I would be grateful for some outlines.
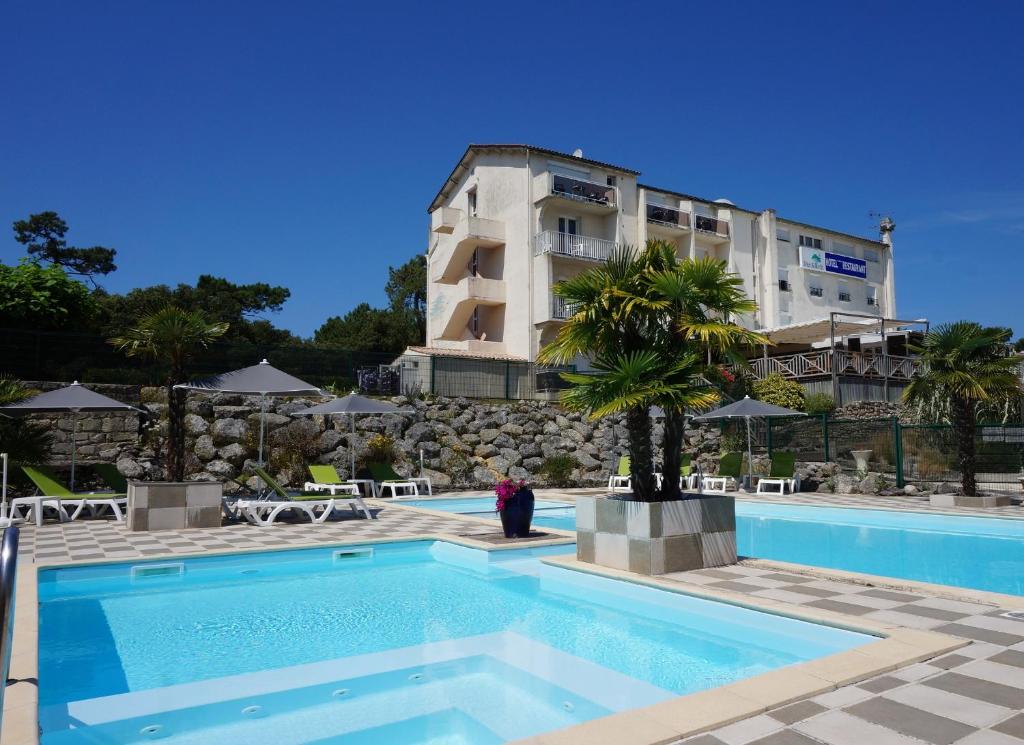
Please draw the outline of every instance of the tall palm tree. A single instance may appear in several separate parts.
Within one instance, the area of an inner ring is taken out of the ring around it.
[[[556,284],[554,291],[576,310],[563,326],[555,339],[540,351],[539,361],[549,364],[569,364],[582,355],[590,357],[597,372],[592,376],[567,376],[578,387],[565,392],[562,400],[568,408],[587,411],[596,418],[599,412],[625,411],[631,467],[631,482],[634,499],[647,502],[654,496],[654,486],[650,413],[651,397],[633,392],[641,389],[654,363],[647,353],[647,341],[657,320],[652,314],[631,310],[631,298],[641,291],[640,283],[648,256],[625,246],[615,250],[603,264]]]
[[[677,258],[674,245],[661,241],[651,241],[646,249],[652,256],[642,283],[645,292],[635,302],[650,312],[663,312],[665,322],[657,327],[659,332],[653,341],[667,358],[682,354],[696,354],[705,364],[698,374],[704,381],[711,373],[710,368],[724,362],[740,365],[747,365],[741,349],[754,345],[771,343],[765,336],[739,326],[733,319],[755,312],[758,305],[744,293],[742,277],[728,271],[726,262],[709,257],[695,260]],[[664,410],[663,467],[663,497],[670,498],[678,497],[683,439],[685,408],[706,408],[718,400],[710,386],[705,386],[701,403],[682,406],[670,399],[655,401]]]
[[[904,390],[904,400],[909,403],[922,404],[948,410],[948,420],[953,426],[963,493],[969,496],[976,495],[976,436],[978,407],[993,400],[1021,394],[1020,359],[1008,353],[1010,330],[1002,328],[987,328],[968,320],[938,326],[927,333],[920,345],[912,345],[911,349],[921,357],[922,370]]]
[[[228,323],[210,323],[201,312],[185,310],[175,306],[169,305],[140,319],[138,326],[129,329],[121,336],[109,341],[128,356],[145,356],[168,364],[166,387],[168,406],[168,431],[166,461],[166,476],[173,481],[184,480],[184,438],[185,396],[183,391],[174,387],[186,381],[186,366],[200,350],[205,349],[225,334],[228,328]]]
[[[577,310],[562,328],[555,340],[540,352],[540,361],[564,365],[582,354],[592,357],[595,375],[563,375],[576,386],[562,396],[568,408],[589,411],[593,418],[625,410],[631,460],[631,483],[635,500],[646,501],[654,497],[650,408],[654,403],[666,411],[662,498],[678,497],[684,411],[688,408],[708,408],[718,400],[717,391],[704,380],[709,365],[725,356],[735,356],[739,344],[765,341],[763,337],[740,327],[728,319],[757,308],[742,292],[742,281],[726,271],[724,262],[679,260],[671,244],[651,240],[640,253],[628,247],[615,252],[604,265],[557,284],[554,290]]]

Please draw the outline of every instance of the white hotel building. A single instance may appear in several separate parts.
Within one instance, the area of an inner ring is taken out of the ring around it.
[[[813,349],[815,341],[827,341],[832,331],[832,312],[877,317],[879,322],[856,320],[885,334],[883,318],[896,318],[891,222],[884,220],[879,241],[779,217],[771,208],[754,212],[723,199],[711,200],[641,183],[638,171],[584,158],[579,150],[572,155],[525,145],[470,145],[429,205],[427,345],[411,353],[532,361],[565,320],[569,310],[551,291],[555,283],[595,265],[620,244],[639,246],[654,238],[673,242],[680,257],[716,256],[743,279],[747,294],[759,303],[757,313],[739,321],[750,327],[768,330],[779,345],[769,353]],[[841,334],[855,330],[848,324],[838,327]]]

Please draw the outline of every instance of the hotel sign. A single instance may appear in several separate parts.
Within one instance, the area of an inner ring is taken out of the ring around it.
[[[828,252],[810,247],[800,246],[800,264],[803,269],[857,278],[866,281],[867,271],[866,260]]]

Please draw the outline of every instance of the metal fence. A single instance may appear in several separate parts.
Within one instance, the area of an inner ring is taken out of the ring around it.
[[[770,419],[752,430],[755,449],[769,455],[775,451],[795,452],[798,460],[834,462],[849,470],[856,467],[855,451],[865,451],[870,470],[894,476],[898,486],[910,481],[921,482],[959,481],[960,474],[957,458],[957,439],[951,425],[907,425],[894,418],[855,420],[814,416]],[[996,487],[1017,486],[1024,473],[1024,423],[1009,424],[984,424],[977,427],[975,442],[978,480],[981,484]]]

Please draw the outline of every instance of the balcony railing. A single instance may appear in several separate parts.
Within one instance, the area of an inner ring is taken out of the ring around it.
[[[689,213],[678,209],[661,206],[649,203],[646,207],[646,216],[647,222],[670,227],[688,229],[690,226],[690,217]]]
[[[694,226],[697,231],[709,233],[727,237],[729,236],[729,225],[726,221],[701,215],[694,215]]]
[[[615,187],[552,173],[551,188],[551,193],[557,196],[600,205],[615,206]]]
[[[614,241],[548,230],[540,233],[535,237],[535,255],[541,255],[547,253],[595,261],[604,261],[610,256],[616,246]]]
[[[554,295],[552,298],[552,318],[560,320],[564,320],[573,316],[576,312],[578,308],[578,303],[570,303],[560,296]]]
[[[799,379],[820,376],[831,375],[834,368],[838,375],[850,375],[907,381],[916,375],[921,365],[920,358],[894,355],[822,350],[797,354],[754,359],[750,360],[750,369],[755,379],[763,379],[772,374],[778,374],[787,379]]]

